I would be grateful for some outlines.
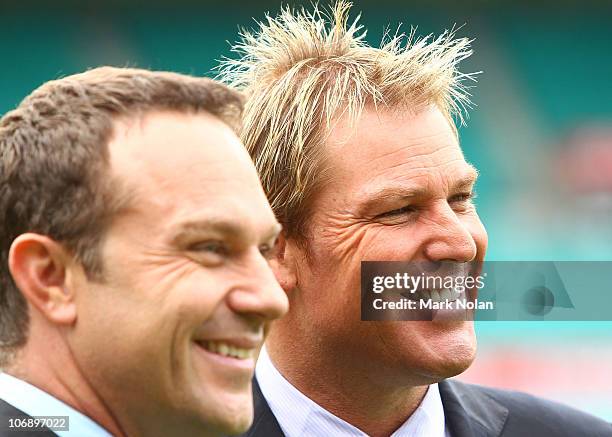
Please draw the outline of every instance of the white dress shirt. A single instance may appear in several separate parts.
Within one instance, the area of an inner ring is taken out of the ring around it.
[[[302,393],[283,377],[273,364],[264,346],[261,352],[256,367],[256,376],[262,392],[269,406],[286,437],[333,437],[342,436],[361,437],[368,436],[364,432],[326,410]],[[445,420],[443,407],[437,384],[432,384],[429,388],[420,405],[408,419],[390,437],[450,437],[450,433],[445,428]]]
[[[49,394],[42,390],[24,381],[5,373],[0,373],[0,398],[17,409],[30,416],[68,416],[68,431],[51,431],[61,437],[112,437],[110,433],[103,428],[90,418]]]

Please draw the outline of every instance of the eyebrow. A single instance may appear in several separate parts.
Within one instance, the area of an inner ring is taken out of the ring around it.
[[[468,163],[468,170],[466,174],[456,180],[451,188],[451,192],[456,192],[460,191],[464,189],[473,187],[478,179],[479,173],[475,167]]]
[[[176,245],[184,244],[187,240],[195,235],[206,233],[214,233],[230,237],[237,240],[247,240],[250,236],[247,228],[239,223],[226,218],[207,218],[202,220],[187,221],[179,225],[177,230],[172,238],[172,242]],[[266,242],[276,238],[283,228],[279,223],[275,223],[264,233],[261,242]]]
[[[399,185],[385,187],[378,190],[366,192],[364,196],[368,199],[361,205],[360,210],[364,211],[368,211],[382,201],[389,199],[399,200],[423,197],[427,194],[427,189],[421,186]],[[475,183],[478,177],[478,172],[476,168],[469,163],[466,174],[452,182],[451,193],[456,193],[471,188]]]

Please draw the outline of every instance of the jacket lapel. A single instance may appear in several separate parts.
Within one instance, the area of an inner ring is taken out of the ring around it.
[[[499,437],[502,431],[508,415],[508,409],[487,395],[476,386],[468,385],[457,381],[445,380],[438,384],[444,408],[445,418],[451,432],[451,437]]]
[[[241,437],[285,437],[276,419],[262,393],[256,378],[253,378],[253,385],[254,411],[254,419],[252,427]]]
[[[11,430],[9,427],[9,419],[22,419],[26,421],[32,417],[14,407],[5,401],[0,399],[0,420],[2,423],[2,427],[0,430],[0,437],[10,436],[25,437],[56,437],[58,436],[47,428],[33,430],[19,429]]]

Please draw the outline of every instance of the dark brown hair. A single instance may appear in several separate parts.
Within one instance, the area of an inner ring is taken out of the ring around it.
[[[8,255],[13,239],[26,232],[34,232],[46,235],[63,244],[80,261],[91,278],[100,277],[103,268],[99,254],[99,245],[109,220],[120,206],[120,191],[110,176],[108,143],[113,133],[113,123],[117,118],[137,116],[153,110],[173,110],[183,112],[205,111],[219,118],[236,130],[240,122],[242,99],[238,93],[213,80],[166,72],[155,72],[137,69],[102,67],[44,84],[23,100],[19,106],[0,119],[0,365],[6,363],[11,354],[26,342],[28,322],[27,304],[11,277],[8,266]]]

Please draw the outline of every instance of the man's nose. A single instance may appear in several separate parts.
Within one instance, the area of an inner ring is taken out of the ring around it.
[[[437,207],[431,214],[427,223],[431,227],[426,231],[427,235],[425,242],[423,251],[426,258],[432,261],[439,261],[446,260],[460,262],[468,262],[474,260],[477,254],[477,246],[474,237],[447,202],[445,202]]]
[[[266,259],[260,254],[258,250],[254,249],[248,256],[248,260],[243,271],[244,277],[240,283],[241,285],[235,288],[228,297],[228,304],[233,311],[259,319],[263,321],[268,321],[282,317],[288,310],[288,300],[285,293],[277,281]]]

